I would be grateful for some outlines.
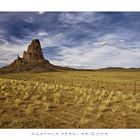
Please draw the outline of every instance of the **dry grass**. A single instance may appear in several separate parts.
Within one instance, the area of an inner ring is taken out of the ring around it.
[[[31,73],[13,74],[1,75],[0,82],[0,127],[3,128],[140,128],[140,72],[54,72],[52,73]]]

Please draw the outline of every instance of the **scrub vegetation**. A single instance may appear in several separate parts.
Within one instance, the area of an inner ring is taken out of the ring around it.
[[[140,72],[123,72],[119,71],[115,72],[82,71],[66,71],[64,72],[57,72],[35,73],[22,73],[4,74],[0,75],[0,128],[140,128]]]

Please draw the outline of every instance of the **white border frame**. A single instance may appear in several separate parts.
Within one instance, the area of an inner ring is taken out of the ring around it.
[[[140,1],[138,0],[0,0],[0,11],[140,11]]]
[[[48,11],[94,11],[98,12],[105,11],[128,11],[134,12],[140,11],[140,0],[0,0],[0,10],[1,12],[6,11],[6,12],[19,11],[37,11],[35,12],[41,11],[39,12]],[[92,140],[122,140],[120,139],[129,140],[139,140],[140,138],[140,129],[0,129],[0,139],[3,140],[23,140],[27,139],[32,140],[37,140],[37,139],[41,140],[45,140],[51,138],[51,140],[59,140],[57,139],[66,140],[71,140],[72,138],[76,139],[85,140],[85,139]],[[85,132],[107,132],[109,136],[100,136],[102,135],[96,136],[90,136],[92,135],[86,136],[82,136],[80,135],[76,137],[77,136],[63,136],[65,135],[54,136],[50,135],[50,136],[46,135],[42,136],[36,136],[38,135],[32,136],[33,131],[35,133],[47,132],[54,133],[59,132],[60,134],[64,132],[78,132],[76,133]]]

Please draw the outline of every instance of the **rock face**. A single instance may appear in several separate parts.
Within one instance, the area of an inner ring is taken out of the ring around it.
[[[16,65],[22,65],[23,63],[23,59],[19,57],[19,56],[18,54],[16,61],[15,59],[13,63]]]
[[[25,50],[23,53],[23,61],[26,62],[41,62],[45,60],[43,55],[40,43],[41,42],[37,39],[33,40],[32,40],[31,44],[28,46],[27,53]]]
[[[18,55],[16,60],[13,60],[15,61],[11,64],[17,65],[21,65],[31,63],[42,62],[46,61],[44,58],[40,43],[41,42],[37,39],[33,40],[32,40],[31,44],[28,46],[27,53],[25,50],[23,53],[23,58],[20,58]]]

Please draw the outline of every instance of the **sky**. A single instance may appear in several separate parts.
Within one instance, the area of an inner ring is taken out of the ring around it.
[[[39,39],[42,47],[45,58],[49,60],[53,64],[63,66],[67,66],[76,68],[95,69],[109,67],[122,67],[126,68],[135,67],[137,68],[140,67],[140,12],[88,12],[0,12],[0,67],[4,66],[12,62],[19,54],[21,58],[25,49],[26,51],[28,46],[33,39]]]

